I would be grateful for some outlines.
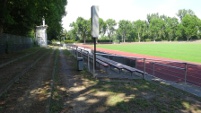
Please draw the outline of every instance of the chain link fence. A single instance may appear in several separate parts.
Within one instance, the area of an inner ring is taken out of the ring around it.
[[[13,52],[18,51],[32,47],[33,47],[34,43],[34,40],[32,38],[20,36],[13,35],[7,34],[0,34],[0,54],[9,53]]]

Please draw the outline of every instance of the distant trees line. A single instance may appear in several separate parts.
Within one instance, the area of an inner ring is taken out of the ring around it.
[[[101,40],[104,39],[109,40],[115,42],[127,42],[127,41],[131,42],[136,41],[134,42],[149,41],[160,41],[164,40],[169,41],[179,41],[177,40],[188,41],[194,39],[200,39],[201,37],[201,21],[195,14],[192,10],[180,9],[177,14],[178,18],[174,17],[169,17],[165,15],[159,15],[158,13],[150,14],[147,15],[147,20],[139,20],[133,21],[125,20],[121,20],[117,22],[113,19],[107,19],[106,21],[101,18],[99,18],[99,31],[100,35],[99,39]],[[76,21],[71,23],[70,25],[71,29],[67,32],[66,30],[62,31],[62,36],[68,40],[82,40],[85,44],[86,40],[91,39],[91,34],[90,32],[91,28],[91,23],[90,19],[87,20],[81,17],[78,17]]]

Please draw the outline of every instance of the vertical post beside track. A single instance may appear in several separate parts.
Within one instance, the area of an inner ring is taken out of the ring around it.
[[[187,82],[187,77],[188,65],[189,64],[185,63],[185,85]]]
[[[87,52],[88,54],[88,69],[90,73],[90,61],[89,52]]]
[[[146,58],[143,59],[144,64],[143,62],[144,65],[143,66],[144,70],[143,79],[145,78],[146,68]]]
[[[155,63],[153,61],[153,76],[155,76]]]

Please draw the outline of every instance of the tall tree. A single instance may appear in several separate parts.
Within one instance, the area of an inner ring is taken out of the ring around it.
[[[90,29],[91,31],[90,26],[90,20],[87,20],[81,17],[78,17],[76,21],[76,22],[78,29],[78,34],[83,38],[84,42],[85,44],[86,42],[86,38],[90,36]]]
[[[174,17],[173,18],[169,17],[167,17],[165,21],[165,31],[167,35],[168,40],[171,41],[172,41],[172,40],[176,35],[176,30],[179,23],[178,24],[178,19]]]
[[[161,39],[164,33],[164,21],[162,19],[158,18],[154,18],[150,20],[150,26],[149,27],[151,36],[152,36],[154,43],[156,39]]]
[[[186,17],[184,16],[188,14],[189,15],[195,15],[195,14],[191,9],[185,10],[187,9],[180,9],[176,15],[180,18],[180,21],[182,21],[183,17]]]
[[[101,18],[99,18],[99,34],[103,36],[105,35],[107,28],[106,22]]]
[[[139,43],[140,42],[143,35],[145,35],[146,30],[147,28],[146,21],[138,20],[134,22],[133,25],[135,30],[136,30],[138,38]]]
[[[160,17],[158,13],[154,13],[152,14],[148,14],[147,16],[147,20],[150,24],[151,20],[152,19],[160,18]]]
[[[147,15],[147,19],[148,23],[147,24],[148,28],[147,30],[150,37],[150,40],[151,38],[154,42],[157,38],[159,40],[166,40],[167,34],[167,30],[166,30],[168,26],[167,21],[168,23],[168,18],[170,18],[165,15],[160,15],[157,13],[152,13],[154,14],[149,14]]]
[[[200,20],[194,15],[190,15],[188,14],[184,16],[181,23],[182,23],[184,30],[184,34],[186,35],[187,39],[185,40],[189,41],[190,40],[192,36],[197,36],[199,31],[199,29],[201,25],[200,24]]]
[[[112,19],[108,19],[106,20],[107,30],[108,36],[111,41],[112,39],[111,38],[115,31],[115,27],[117,23],[116,22],[116,21]]]
[[[184,29],[183,25],[182,25],[180,22],[176,28],[176,34],[175,32],[177,40],[185,40]]]
[[[130,21],[126,20],[120,20],[118,24],[119,24],[118,31],[118,32],[121,36],[122,38],[122,42],[125,42],[126,41],[126,37],[127,39],[132,31],[132,23]]]

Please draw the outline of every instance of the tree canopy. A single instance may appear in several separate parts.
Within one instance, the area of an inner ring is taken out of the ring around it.
[[[0,3],[0,8],[1,12],[0,17],[0,33],[7,33],[11,34],[29,36],[33,36],[34,34],[35,27],[42,24],[42,17],[44,16],[46,20],[48,27],[47,34],[48,32],[48,38],[54,38],[59,34],[62,29],[61,20],[62,22],[62,17],[66,14],[65,9],[66,4],[67,6],[67,1],[65,0],[1,0]]]
[[[116,21],[112,19],[108,19],[106,20],[107,30],[108,36],[111,41],[111,36],[113,35],[115,31],[115,27],[117,23],[116,22]]]

